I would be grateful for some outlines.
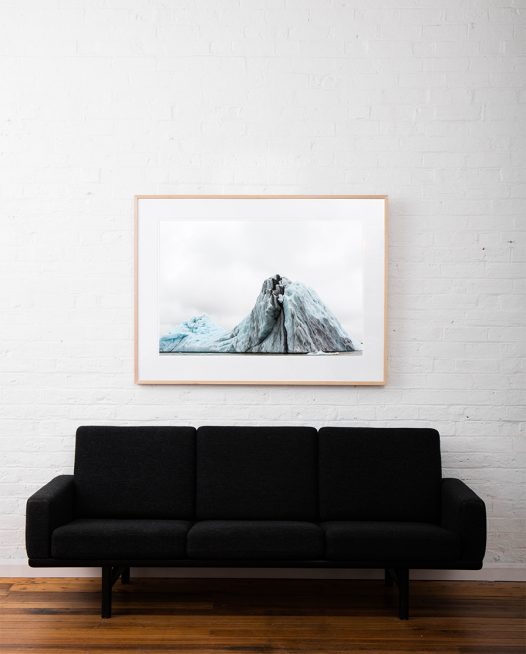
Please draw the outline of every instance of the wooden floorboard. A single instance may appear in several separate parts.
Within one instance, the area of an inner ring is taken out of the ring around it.
[[[385,587],[383,581],[275,580],[133,579],[130,585],[115,584],[113,596],[114,616],[109,620],[100,619],[100,579],[79,579],[34,578],[30,579],[0,579],[0,654],[40,652],[47,654],[87,653],[106,654],[173,652],[180,654],[302,654],[366,652],[415,653],[526,654],[526,584],[489,582],[411,581],[411,618],[408,622],[397,620],[397,589]]]

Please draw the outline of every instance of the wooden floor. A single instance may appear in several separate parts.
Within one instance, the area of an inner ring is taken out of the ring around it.
[[[522,654],[526,653],[525,610],[526,585],[518,583],[411,581],[411,619],[405,623],[397,618],[396,588],[385,588],[382,581],[143,579],[124,586],[118,582],[114,588],[114,617],[103,621],[99,616],[99,579],[36,579],[0,579],[0,653],[5,654],[21,652],[123,654],[127,652],[174,652],[181,654],[255,653],[259,654],[381,652],[399,653],[403,652],[495,654],[501,652]]]

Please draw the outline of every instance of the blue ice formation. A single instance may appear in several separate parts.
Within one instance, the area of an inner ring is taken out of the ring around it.
[[[260,293],[250,314],[231,330],[220,327],[207,315],[196,316],[180,324],[171,332],[160,338],[159,353],[267,353],[282,354],[286,353],[309,354],[351,352],[357,350],[350,337],[335,316],[321,300],[314,290],[299,282],[293,282],[279,275],[265,279]]]

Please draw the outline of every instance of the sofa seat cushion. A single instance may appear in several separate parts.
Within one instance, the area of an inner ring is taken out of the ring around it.
[[[457,536],[452,532],[433,524],[404,522],[390,522],[334,521],[322,523],[322,527],[325,533],[326,549],[326,559],[331,560],[362,562],[377,562],[381,565],[387,561],[391,562],[412,560],[416,563],[417,561],[436,562],[456,560],[460,555],[460,547]]]
[[[187,543],[188,558],[197,559],[222,560],[283,560],[302,559],[307,560],[323,558],[323,531],[318,525],[309,522],[291,521],[211,520],[197,522],[189,531]]]
[[[52,534],[51,547],[52,558],[80,559],[181,559],[186,557],[186,536],[190,523],[186,521],[174,520],[144,519],[77,519],[54,530]]]

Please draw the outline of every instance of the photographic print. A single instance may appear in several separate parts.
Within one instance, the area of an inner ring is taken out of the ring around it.
[[[360,352],[363,346],[363,314],[362,243],[361,224],[356,221],[332,221],[328,230],[325,222],[317,220],[284,220],[278,221],[165,221],[160,224],[160,273],[159,286],[160,332],[159,351],[163,354],[198,353],[263,354],[305,354],[316,355]]]
[[[381,384],[385,379],[385,239],[386,197],[321,196],[140,196],[136,197],[136,383]]]

